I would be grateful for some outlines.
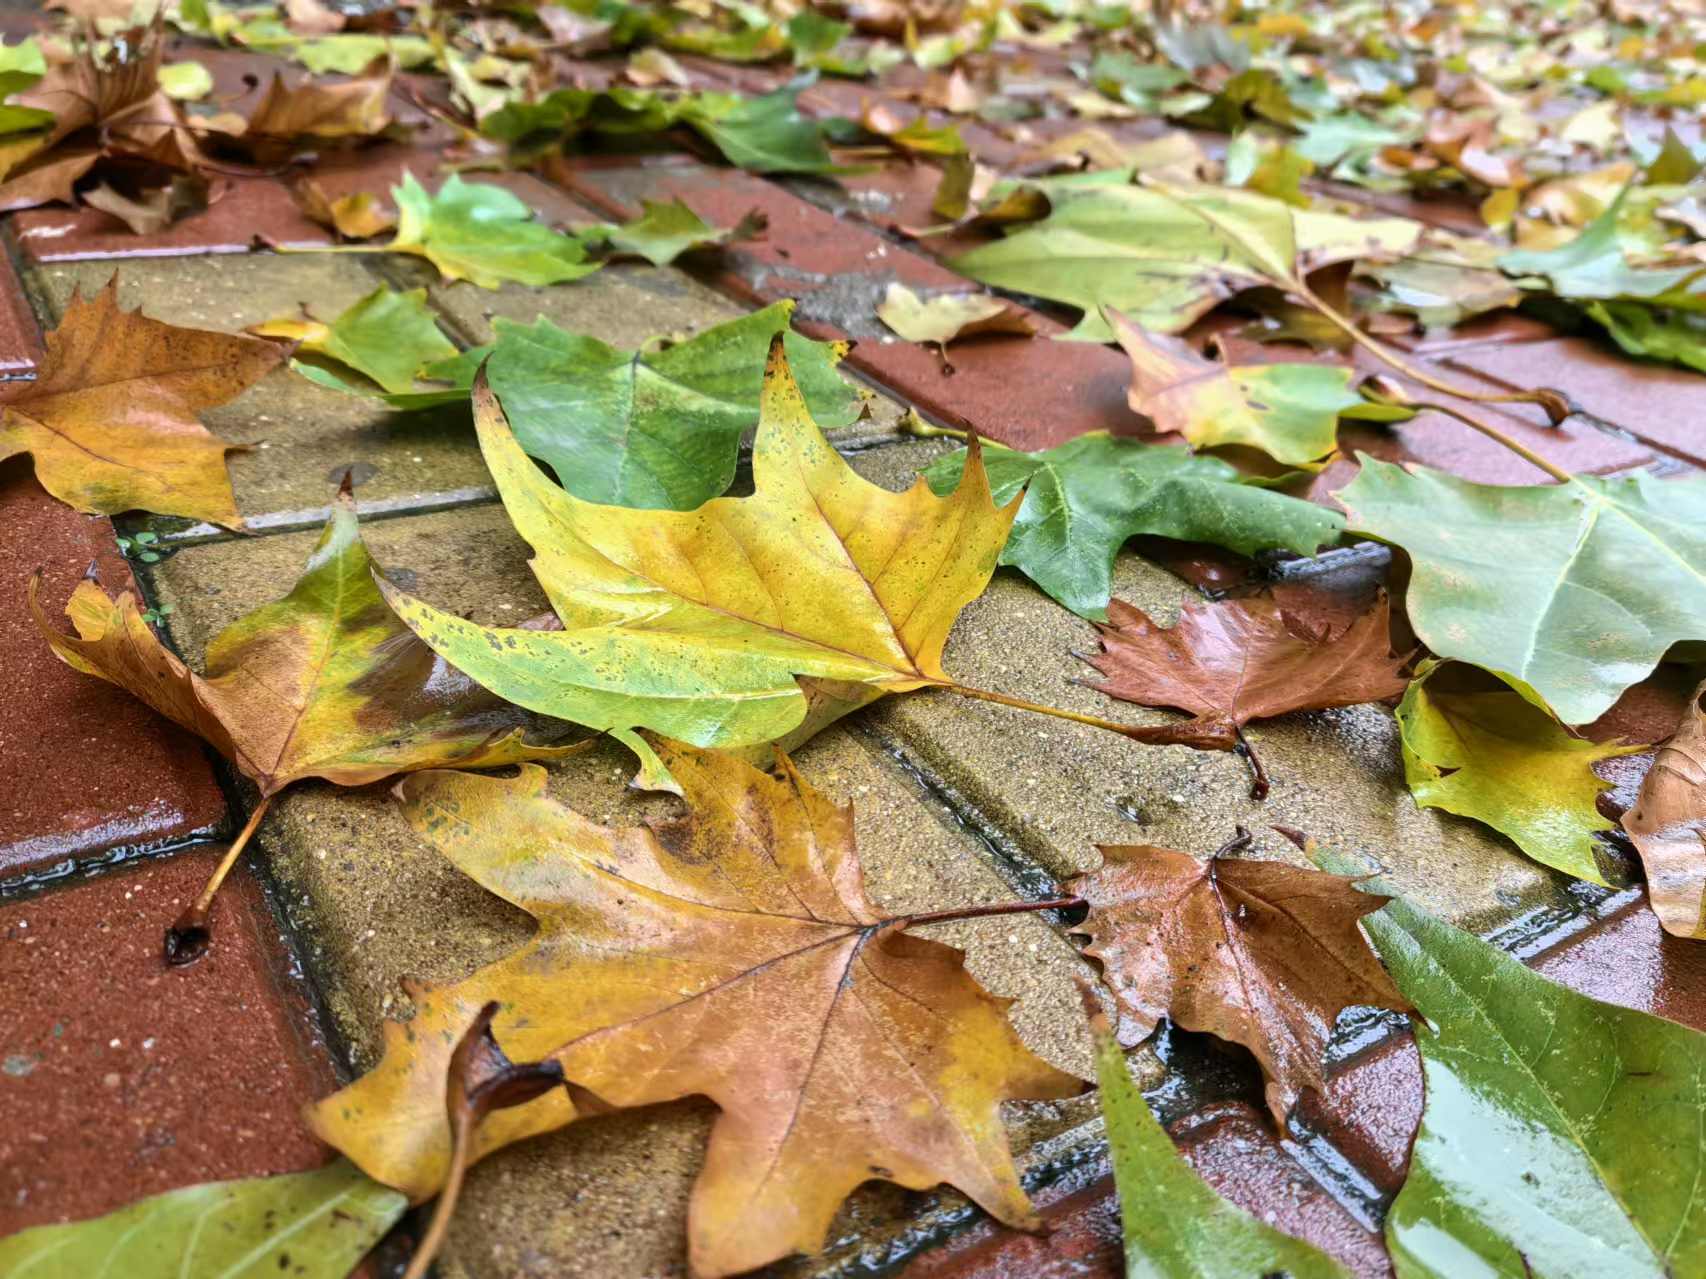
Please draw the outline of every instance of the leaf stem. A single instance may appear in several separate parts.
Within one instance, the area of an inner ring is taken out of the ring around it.
[[[212,938],[209,916],[212,904],[224,881],[249,842],[269,808],[272,795],[262,798],[216,868],[196,901],[182,913],[165,934],[164,957],[169,965],[179,967],[192,963],[206,953]]]
[[[1419,409],[1431,409],[1452,417],[1498,443],[1549,475],[1561,483],[1571,483],[1573,478],[1569,472],[1559,467],[1503,432],[1457,409],[1443,403],[1420,401],[1413,401],[1410,406]]]
[[[1472,402],[1489,403],[1536,403],[1544,409],[1554,426],[1576,411],[1566,397],[1552,388],[1540,388],[1530,391],[1500,393],[1470,391],[1435,377],[1408,361],[1366,332],[1320,297],[1299,277],[1287,281],[1287,288],[1301,297],[1356,343],[1411,380],[1434,391]]]
[[[1133,740],[1144,741],[1147,731],[1139,727],[1003,694],[951,682],[937,682],[933,686],[970,698],[986,701],[1110,731]]]
[[[452,1153],[446,1181],[438,1196],[427,1231],[415,1251],[402,1279],[423,1279],[441,1248],[456,1206],[465,1177],[468,1161],[468,1146],[480,1119],[470,1109],[455,1116],[452,1125]]]
[[[938,426],[927,422],[913,410],[902,419],[900,428],[904,433],[920,438],[929,438],[946,437],[966,441],[970,438],[969,432],[961,429]]]
[[[1048,910],[1068,910],[1082,907],[1087,904],[1084,898],[1076,896],[1032,902],[1024,901],[964,907],[900,917],[908,927]]]
[[[1270,788],[1269,778],[1259,757],[1249,742],[1240,726],[1235,729],[1236,744],[1235,752],[1243,757],[1250,770],[1252,777],[1250,796],[1253,800],[1260,801],[1267,799]]]

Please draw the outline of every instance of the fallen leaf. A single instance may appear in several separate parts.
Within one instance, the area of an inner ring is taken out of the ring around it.
[[[396,213],[383,205],[378,196],[364,191],[333,198],[312,178],[305,178],[293,188],[299,205],[306,216],[350,239],[368,239],[394,229],[397,223]]]
[[[614,251],[639,256],[656,266],[668,265],[685,252],[751,238],[763,230],[767,219],[755,209],[733,227],[718,228],[706,223],[678,197],[667,203],[642,200],[642,215],[622,225],[603,225],[581,233],[582,244],[607,243]]]
[[[201,211],[208,206],[207,183],[198,176],[175,174],[162,187],[141,191],[134,198],[103,182],[81,194],[82,203],[102,211],[123,222],[133,232],[140,235],[156,233],[188,213]]]
[[[1596,301],[1588,304],[1583,310],[1602,326],[1622,350],[1636,356],[1673,362],[1706,373],[1706,321],[1697,312],[1656,307],[1637,301]]]
[[[1246,483],[1231,463],[1179,449],[1091,432],[1047,451],[1030,453],[991,448],[984,457],[995,502],[1023,501],[1000,562],[1021,570],[1049,595],[1082,616],[1100,620],[1107,614],[1115,555],[1129,538],[1142,534],[1211,543],[1246,555],[1281,546],[1306,556],[1339,539],[1343,518],[1329,509]],[[948,493],[959,480],[967,455],[963,450],[935,460],[922,474],[937,493]]]
[[[521,448],[549,465],[569,492],[584,501],[631,507],[689,510],[725,492],[734,478],[740,439],[758,424],[766,358],[773,338],[784,333],[788,362],[811,418],[824,428],[847,426],[864,410],[861,396],[836,370],[847,345],[815,342],[791,330],[792,301],[784,301],[669,345],[632,351],[617,349],[591,336],[568,333],[543,317],[529,328],[496,320],[497,339],[486,373]]]
[[[1013,304],[986,294],[949,293],[923,298],[899,282],[891,282],[883,299],[875,308],[878,318],[906,341],[943,345],[957,338],[983,334],[1034,335],[1035,329],[1027,313]]]
[[[66,608],[77,634],[59,632],[38,606],[33,583],[29,602],[38,627],[61,659],[74,668],[117,684],[168,718],[206,739],[268,798],[302,778],[317,777],[343,786],[361,785],[412,769],[490,767],[569,753],[578,748],[535,746],[524,740],[525,714],[493,697],[433,655],[386,608],[358,527],[353,497],[345,486],[301,577],[288,595],[251,612],[226,627],[207,647],[205,676],[196,675],[155,637],[129,591],[113,599],[93,580],[80,583]]]
[[[1304,1088],[1326,1089],[1322,1058],[1340,1010],[1356,1004],[1403,1010],[1409,1008],[1358,930],[1359,919],[1382,906],[1386,898],[1356,890],[1351,879],[1277,862],[1223,855],[1250,840],[1242,829],[1230,845],[1207,860],[1156,846],[1103,846],[1104,866],[1066,886],[1090,903],[1090,915],[1073,930],[1091,939],[1083,952],[1099,961],[1119,1012],[1118,1039],[1128,1047],[1147,1037],[1163,1016],[1189,1030],[1211,1033],[1249,1048],[1262,1068],[1269,1107],[1280,1130]]]
[[[732,747],[787,739],[806,719],[808,704],[796,677],[839,682],[860,692],[844,711],[883,694],[932,687],[961,690],[941,668],[942,649],[955,616],[987,585],[1019,501],[997,508],[976,459],[950,498],[938,499],[922,483],[899,495],[865,481],[827,444],[811,419],[776,335],[770,344],[753,455],[754,495],[716,499],[689,513],[631,509],[587,503],[552,484],[519,446],[491,389],[477,381],[473,399],[480,443],[513,523],[535,552],[531,564],[565,629],[551,632],[482,627],[387,587],[387,597],[402,619],[446,660],[509,701],[615,735],[641,757],[649,783],[661,782],[648,746],[632,730],[642,726],[698,745]]]
[[[1349,367],[1304,363],[1235,365],[1201,357],[1184,341],[1147,333],[1111,308],[1104,314],[1118,342],[1132,361],[1133,378],[1127,401],[1134,411],[1150,419],[1161,432],[1178,432],[1198,448],[1238,445],[1257,449],[1288,465],[1308,465],[1336,451],[1338,414],[1362,401],[1349,387],[1355,372]]]
[[[39,45],[33,38],[27,38],[10,47],[0,37],[0,100],[34,87],[46,75],[47,63]],[[55,122],[55,112],[40,107],[12,104],[0,105],[0,136],[46,128]],[[33,149],[33,144],[26,141],[22,146],[25,153]],[[4,175],[6,164],[0,159],[0,176]]]
[[[408,392],[424,367],[455,357],[458,349],[444,336],[427,301],[425,287],[398,293],[381,285],[327,324],[307,318],[284,317],[251,327],[248,331],[258,336],[297,342],[296,353],[323,355],[338,361],[390,392]]]
[[[281,73],[275,72],[265,95],[249,118],[246,132],[239,139],[257,163],[274,164],[283,161],[302,144],[329,145],[378,136],[392,123],[388,108],[392,77],[389,65],[380,62],[359,77],[337,84],[321,84],[309,79],[288,87]]]
[[[371,1073],[309,1110],[310,1127],[375,1175],[419,1200],[436,1190],[448,1171],[452,1137],[442,1104],[451,1042],[488,999],[500,1001],[493,1030],[512,1056],[557,1060],[566,1078],[608,1104],[631,1108],[701,1094],[721,1108],[688,1212],[688,1265],[696,1277],[731,1275],[820,1245],[844,1196],[873,1176],[918,1190],[948,1181],[1004,1223],[1036,1226],[1012,1162],[998,1108],[1004,1099],[1070,1097],[1083,1086],[1029,1054],[1007,1023],[1004,1007],[965,974],[961,952],[905,931],[924,919],[1004,911],[1000,906],[920,917],[883,917],[864,896],[850,813],[807,787],[784,758],[776,779],[725,755],[661,742],[659,748],[689,801],[685,818],[649,829],[603,828],[546,797],[544,770],[526,766],[514,781],[442,772],[411,778],[398,789],[414,829],[484,887],[535,916],[540,929],[525,947],[453,985],[414,991],[412,1021],[385,1024],[385,1056]],[[573,1120],[576,1110],[565,1092],[489,1116],[473,1141],[476,1156]]]
[[[1516,249],[1499,256],[1498,265],[1510,275],[1536,278],[1538,287],[1566,300],[1582,300],[1653,297],[1679,288],[1705,269],[1700,266],[1659,267],[1630,264],[1619,222],[1629,191],[1625,187],[1611,204],[1575,237],[1561,247],[1544,251]]]
[[[1645,472],[1613,480],[1577,474],[1566,484],[1507,486],[1475,484],[1419,465],[1407,469],[1361,455],[1361,470],[1353,482],[1334,495],[1345,505],[1351,531],[1401,546],[1412,560],[1405,610],[1419,639],[1438,656],[1481,665],[1531,699],[1550,707],[1564,724],[1589,724],[1658,664],[1673,643],[1706,639],[1706,479],[1688,476],[1662,481]]]
[[[108,515],[135,509],[208,521],[234,528],[242,526],[223,459],[230,448],[201,426],[195,415],[235,398],[284,358],[280,347],[258,339],[174,326],[119,309],[115,279],[90,301],[75,292],[58,327],[46,335],[46,352],[34,379],[0,386],[0,458],[30,453],[37,478],[52,495],[82,511]]]
[[[1185,1161],[1131,1079],[1126,1060],[1102,1013],[1089,998],[1100,1094],[1115,1185],[1119,1196],[1127,1273],[1147,1279],[1246,1279],[1250,1276],[1288,1275],[1289,1279],[1348,1279],[1348,1272],[1325,1253],[1254,1218],[1216,1193]]]
[[[370,1179],[346,1161],[339,1160],[315,1171],[189,1186],[146,1198],[99,1218],[23,1230],[0,1241],[0,1274],[50,1279],[120,1273],[127,1279],[180,1279],[184,1276],[257,1276],[287,1273],[300,1279],[344,1279],[406,1209],[406,1197]]]
[[[509,191],[495,185],[466,183],[454,173],[431,195],[407,172],[392,194],[399,216],[396,236],[386,249],[427,258],[448,281],[465,280],[491,290],[508,281],[537,286],[576,280],[599,269],[600,263],[588,260],[580,239],[559,233],[536,221],[527,205]]]
[[[1706,938],[1706,688],[1705,684],[1694,692],[1689,712],[1675,735],[1659,750],[1642,784],[1636,804],[1623,815],[1621,824],[1640,854],[1646,873],[1650,906],[1666,931],[1678,937]]]
[[[1697,1135],[1706,1125],[1706,1036],[1674,1022],[1592,999],[1549,981],[1484,941],[1441,922],[1399,898],[1365,920],[1366,927],[1399,988],[1429,1022],[1415,1031],[1424,1066],[1426,1105],[1411,1153],[1408,1178],[1386,1216],[1386,1240],[1398,1274],[1406,1279],[1455,1279],[1466,1260],[1486,1274],[1562,1279],[1583,1275],[1676,1276],[1706,1272],[1706,1234],[1692,1225],[1706,1209],[1706,1150]]]
[[[1266,777],[1240,731],[1250,721],[1303,710],[1321,710],[1383,700],[1404,693],[1407,678],[1400,671],[1408,658],[1392,656],[1388,604],[1383,596],[1340,632],[1312,628],[1271,599],[1257,598],[1185,606],[1175,627],[1159,628],[1139,609],[1115,598],[1108,606],[1108,624],[1098,624],[1101,652],[1083,656],[1105,679],[1089,685],[1110,696],[1141,705],[1176,708],[1192,714],[1191,720],[1139,729],[1139,740],[1159,744],[1182,744],[1205,750],[1241,750],[1249,758],[1256,777],[1255,798],[1266,796]]]
[[[1420,666],[1397,711],[1407,784],[1417,803],[1481,821],[1506,835],[1531,858],[1580,878],[1604,885],[1594,834],[1614,828],[1596,809],[1596,798],[1610,786],[1592,771],[1595,762],[1644,749],[1639,746],[1605,745],[1571,736],[1549,713],[1494,679],[1464,680],[1465,669],[1429,661]]]
[[[1195,185],[1087,185],[1057,188],[1053,210],[1046,219],[953,259],[953,268],[983,283],[1077,306],[1086,312],[1072,336],[1101,342],[1112,338],[1101,308],[1115,307],[1149,331],[1177,333],[1235,293],[1261,285],[1293,291],[1300,278],[1325,265],[1401,255],[1415,244],[1421,225],[1404,219],[1355,219],[1331,213],[1294,209],[1278,200],[1242,190]]]

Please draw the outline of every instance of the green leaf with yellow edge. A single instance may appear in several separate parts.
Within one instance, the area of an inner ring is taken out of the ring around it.
[[[1099,1008],[1091,1016],[1101,1106],[1120,1201],[1127,1279],[1251,1279],[1281,1275],[1289,1279],[1348,1279],[1348,1272],[1337,1262],[1309,1244],[1268,1226],[1222,1198],[1183,1159],[1130,1077],[1126,1059]]]
[[[80,583],[66,608],[77,634],[62,634],[46,617],[31,586],[30,605],[38,626],[62,661],[124,688],[165,716],[206,739],[268,797],[302,778],[317,777],[341,785],[360,785],[409,770],[434,767],[480,768],[566,755],[580,748],[537,746],[523,740],[528,717],[477,686],[422,645],[387,608],[375,580],[376,569],[360,537],[353,496],[342,491],[302,575],[288,595],[242,616],[208,644],[205,677],[194,673],[156,638],[128,590],[113,600],[94,580]]]
[[[408,1203],[403,1195],[372,1180],[347,1161],[338,1160],[315,1171],[189,1186],[148,1197],[99,1218],[32,1228],[0,1240],[0,1273],[15,1279],[91,1279],[96,1276],[131,1279],[273,1279],[285,1274],[300,1279],[344,1279],[401,1215]]]
[[[459,352],[438,327],[424,288],[399,293],[381,286],[340,314],[329,324],[305,318],[284,317],[250,328],[255,335],[296,341],[298,353],[322,355],[340,362],[392,393],[410,392],[424,367],[454,358]]]
[[[822,438],[790,373],[780,333],[771,340],[753,456],[753,496],[715,499],[692,511],[634,510],[585,502],[553,484],[519,446],[490,387],[475,384],[475,418],[484,456],[516,528],[535,550],[532,567],[565,628],[554,632],[483,627],[387,587],[399,616],[444,659],[508,701],[617,735],[646,759],[650,753],[632,730],[642,726],[697,745],[731,747],[785,739],[812,723],[798,677],[834,683],[857,694],[841,711],[886,693],[934,687],[962,690],[941,667],[942,650],[955,617],[987,584],[1020,501],[995,506],[980,461],[973,459],[952,495],[939,499],[922,483],[899,495],[863,480]]]
[[[1407,783],[1418,804],[1476,819],[1500,831],[1534,859],[1582,879],[1605,884],[1595,852],[1594,834],[1614,828],[1596,809],[1596,797],[1610,786],[1593,772],[1593,763],[1646,748],[1596,743],[1571,736],[1552,716],[1512,689],[1470,668],[1430,661],[1420,665],[1397,711]]]
[[[1201,357],[1183,341],[1150,334],[1110,308],[1104,312],[1118,342],[1132,361],[1133,379],[1127,400],[1134,411],[1152,420],[1160,432],[1177,432],[1198,448],[1237,445],[1257,449],[1287,465],[1308,466],[1336,450],[1338,414],[1363,402],[1350,388],[1353,369],[1325,364],[1279,363],[1237,366]]]
[[[1236,188],[1155,183],[1143,186],[1094,184],[1055,187],[1050,216],[952,260],[955,269],[981,282],[1081,307],[1086,313],[1072,337],[1105,342],[1113,336],[1101,313],[1104,306],[1117,309],[1148,330],[1178,333],[1233,294],[1262,285],[1297,293],[1306,273],[1335,262],[1397,256],[1415,246],[1421,224],[1400,218],[1359,219],[1321,211],[1295,209],[1276,199]]]
[[[1662,481],[1645,472],[1614,480],[1575,474],[1566,483],[1525,486],[1480,485],[1417,465],[1408,469],[1363,456],[1356,480],[1335,494],[1347,509],[1350,530],[1402,547],[1413,563],[1405,608],[1419,638],[1434,654],[1483,666],[1572,725],[1588,724],[1606,711],[1624,690],[1649,674],[1674,644],[1706,640],[1706,478],[1695,475]]]
[[[10,47],[0,37],[0,99],[33,87],[42,79],[48,69],[45,58],[33,37]],[[0,103],[0,135],[22,132],[52,125],[56,118],[53,111],[36,107]]]
[[[691,509],[725,492],[735,476],[740,439],[758,424],[766,358],[773,338],[783,334],[789,366],[812,420],[824,428],[847,426],[864,410],[860,393],[836,370],[847,344],[815,341],[790,329],[793,302],[785,300],[677,342],[622,351],[589,335],[569,333],[542,317],[529,327],[498,319],[487,375],[518,442],[528,454],[548,464],[571,494],[586,501],[629,507]]]
[[[433,195],[408,172],[392,193],[399,214],[396,234],[386,251],[414,254],[430,260],[447,280],[465,280],[490,290],[507,281],[538,286],[577,280],[599,269],[601,263],[588,260],[582,241],[536,222],[530,207],[506,189],[493,185],[467,183],[453,173]]]
[[[688,1211],[688,1271],[704,1279],[744,1273],[791,1253],[818,1251],[845,1196],[872,1177],[921,1190],[947,1181],[1006,1224],[1039,1225],[1017,1177],[999,1108],[1006,1099],[1074,1097],[1083,1085],[1030,1054],[1008,1023],[1005,1006],[972,980],[957,949],[910,933],[915,916],[885,916],[865,897],[851,811],[813,790],[782,756],[775,777],[726,755],[661,741],[658,748],[689,802],[681,818],[644,827],[603,827],[547,796],[545,770],[526,766],[514,780],[438,771],[405,780],[398,792],[414,830],[485,888],[534,917],[539,929],[523,947],[453,984],[412,991],[413,1017],[384,1025],[385,1053],[372,1072],[309,1110],[309,1126],[375,1176],[421,1200],[436,1191],[447,1173],[452,1145],[443,1097],[453,1044],[481,1006],[498,1001],[492,1032],[512,1059],[554,1058],[567,1078],[610,1105],[633,1108],[701,1095],[719,1107]],[[575,1101],[561,1089],[487,1117],[471,1140],[474,1157],[575,1119]],[[1001,906],[947,913],[968,919]]]
[[[1439,921],[1400,898],[1363,922],[1399,987],[1432,1026],[1415,1030],[1425,1073],[1425,1107],[1411,1156],[1408,1178],[1386,1217],[1386,1241],[1399,1279],[1657,1279],[1706,1273],[1706,1067],[1706,1034],[1654,1016],[1592,999],[1546,979],[1490,944]]]

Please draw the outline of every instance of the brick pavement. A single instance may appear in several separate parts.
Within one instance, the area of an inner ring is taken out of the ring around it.
[[[0,725],[0,1096],[17,1122],[0,1139],[0,1230],[90,1215],[171,1185],[312,1166],[326,1156],[297,1122],[296,1107],[371,1063],[402,976],[452,979],[525,938],[526,921],[418,844],[380,786],[348,790],[307,783],[278,802],[232,890],[213,957],[181,972],[162,967],[157,935],[254,801],[199,745],[110,688],[76,676],[50,657],[20,610],[23,583],[38,564],[55,607],[93,559],[110,586],[134,578],[168,614],[168,638],[193,664],[217,629],[293,581],[339,476],[351,467],[377,559],[437,604],[493,624],[545,608],[461,412],[402,415],[318,389],[282,369],[208,420],[224,439],[254,447],[231,458],[238,502],[259,536],[143,518],[168,548],[158,564],[123,564],[110,522],[73,514],[41,494],[22,459],[0,466],[0,574],[15,603],[0,626],[7,717]],[[774,183],[679,158],[570,164],[507,183],[552,221],[591,220],[677,193],[711,222],[765,210],[769,235],[727,250],[702,270],[621,266],[552,290],[441,284],[415,261],[250,252],[255,231],[283,245],[321,241],[273,180],[257,179],[207,213],[142,242],[95,214],[46,209],[8,219],[0,291],[0,373],[29,369],[74,287],[97,287],[116,271],[124,302],[176,323],[233,331],[309,302],[328,316],[380,283],[426,285],[444,327],[462,346],[485,340],[494,314],[528,322],[537,314],[619,345],[714,324],[780,297],[799,297],[802,330],[859,340],[848,367],[876,390],[870,417],[836,437],[866,476],[897,489],[945,446],[896,432],[904,408],[1026,448],[1092,429],[1143,430],[1125,406],[1126,361],[1110,347],[1052,343],[1062,317],[1039,308],[1039,340],[965,343],[949,380],[933,354],[886,338],[869,309],[890,279],[933,290],[970,287],[892,228],[934,181],[929,165],[911,162],[835,188]],[[1296,859],[1275,821],[1378,858],[1407,893],[1577,989],[1706,1028],[1699,957],[1657,928],[1638,887],[1594,890],[1541,868],[1483,827],[1414,805],[1405,792],[1391,712],[1376,706],[1280,718],[1253,731],[1274,782],[1270,801],[1254,805],[1235,757],[1123,744],[1096,732],[941,695],[878,702],[802,749],[798,765],[815,786],[854,803],[871,896],[895,910],[1052,894],[1062,878],[1095,864],[1094,842],[1155,842],[1203,852],[1239,821],[1257,828],[1261,855]],[[1331,1087],[1273,1132],[1251,1061],[1200,1037],[1169,1029],[1133,1055],[1139,1080],[1188,1159],[1227,1197],[1373,1277],[1388,1272],[1378,1224],[1401,1179],[1421,1097],[1414,1047],[1398,1019],[1346,1013],[1332,1050]],[[711,1110],[683,1103],[594,1119],[500,1153],[474,1170],[440,1270],[459,1279],[674,1275],[682,1270],[682,1222]],[[903,1273],[914,1278],[1120,1274],[1117,1225],[1093,1097],[1008,1107],[1014,1147],[1053,1230],[1040,1238],[992,1228],[956,1192],[914,1193],[873,1182],[847,1202],[824,1256],[778,1264],[775,1276]],[[1593,410],[1559,432],[1507,415],[1569,466],[1599,473],[1706,465],[1688,409],[1695,374],[1630,364],[1598,345],[1519,323],[1491,323],[1420,351],[1458,375],[1506,385],[1553,381]],[[954,628],[946,663],[969,682],[1139,723],[1166,718],[1069,684],[1087,627],[1005,570]],[[941,926],[1042,1057],[1084,1075],[1088,1049],[1070,982],[1084,963],[1056,925],[1030,914],[1001,927]],[[1200,584],[1234,588],[1257,572],[1238,558],[1145,546],[1120,555],[1115,592],[1167,621]],[[1481,479],[1526,482],[1522,466],[1449,422],[1420,420],[1369,445]],[[670,807],[625,789],[626,760],[610,749],[551,766],[551,790],[598,820],[626,822]],[[383,182],[425,154],[400,147],[328,178],[346,189]],[[1661,726],[1677,712],[1674,690],[1653,689],[1625,712]],[[687,61],[698,73],[761,88],[767,72]],[[1033,143],[982,130],[967,139],[992,155]],[[266,60],[230,54],[215,69],[233,83]],[[1646,761],[1613,762],[1624,803]],[[848,106],[823,86],[813,109]],[[1408,209],[1451,224],[1450,208]],[[1308,591],[1308,564],[1287,570]]]

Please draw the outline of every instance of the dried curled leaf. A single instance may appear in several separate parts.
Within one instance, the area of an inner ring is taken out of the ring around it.
[[[230,449],[196,421],[196,414],[234,399],[282,360],[284,349],[259,339],[175,326],[118,307],[116,277],[93,300],[74,295],[58,328],[46,336],[46,353],[35,380],[0,386],[0,459],[23,453],[32,455],[37,477],[48,492],[78,509],[101,515],[138,509],[214,522],[234,528],[242,525],[223,459]]]
[[[341,493],[305,571],[289,595],[246,615],[221,632],[208,647],[205,678],[192,672],[155,637],[128,591],[113,599],[94,581],[81,582],[66,608],[78,634],[63,635],[44,616],[32,582],[30,604],[38,625],[62,661],[125,688],[159,712],[203,737],[269,796],[299,779],[316,776],[341,785],[359,785],[415,768],[490,767],[573,752],[579,747],[538,747],[523,740],[524,714],[481,689],[430,652],[389,612],[375,583],[375,568],[360,538],[353,499],[346,491]]]
[[[1623,815],[1622,826],[1635,845],[1646,870],[1650,904],[1665,930],[1679,937],[1706,938],[1706,686],[1696,689],[1688,714],[1674,736],[1658,752],[1642,784],[1637,803]]]
[[[960,951],[907,934],[910,917],[884,918],[864,896],[850,813],[809,788],[786,762],[775,779],[727,755],[663,742],[657,747],[690,803],[685,818],[649,829],[600,827],[545,796],[545,771],[527,766],[514,781],[438,771],[407,779],[398,789],[414,828],[481,885],[535,916],[540,930],[527,947],[451,986],[414,990],[414,1018],[385,1025],[386,1055],[372,1072],[309,1111],[310,1126],[375,1176],[419,1199],[434,1192],[450,1167],[451,1135],[443,1101],[452,1043],[489,999],[501,1003],[492,1029],[511,1056],[556,1059],[568,1080],[614,1106],[641,1106],[700,1093],[721,1107],[689,1211],[689,1258],[695,1276],[728,1276],[819,1245],[843,1197],[873,1176],[918,1189],[949,1181],[1005,1223],[1036,1224],[1010,1157],[998,1107],[1005,1098],[1073,1096],[1082,1085],[1029,1054],[1006,1021],[1005,1007],[966,974]],[[475,1156],[574,1119],[574,1104],[563,1090],[487,1117],[472,1140]]]
[[[1068,885],[1090,903],[1090,915],[1077,930],[1092,939],[1084,952],[1100,961],[1120,1012],[1119,1039],[1129,1047],[1148,1035],[1163,1015],[1187,1029],[1209,1032],[1248,1047],[1262,1066],[1270,1109],[1281,1128],[1304,1087],[1325,1088],[1322,1057],[1339,1011],[1354,1004],[1409,1009],[1358,929],[1358,920],[1385,904],[1387,897],[1359,891],[1351,879],[1281,863],[1216,855],[1204,861],[1182,852],[1148,845],[1102,847],[1104,866]]]

